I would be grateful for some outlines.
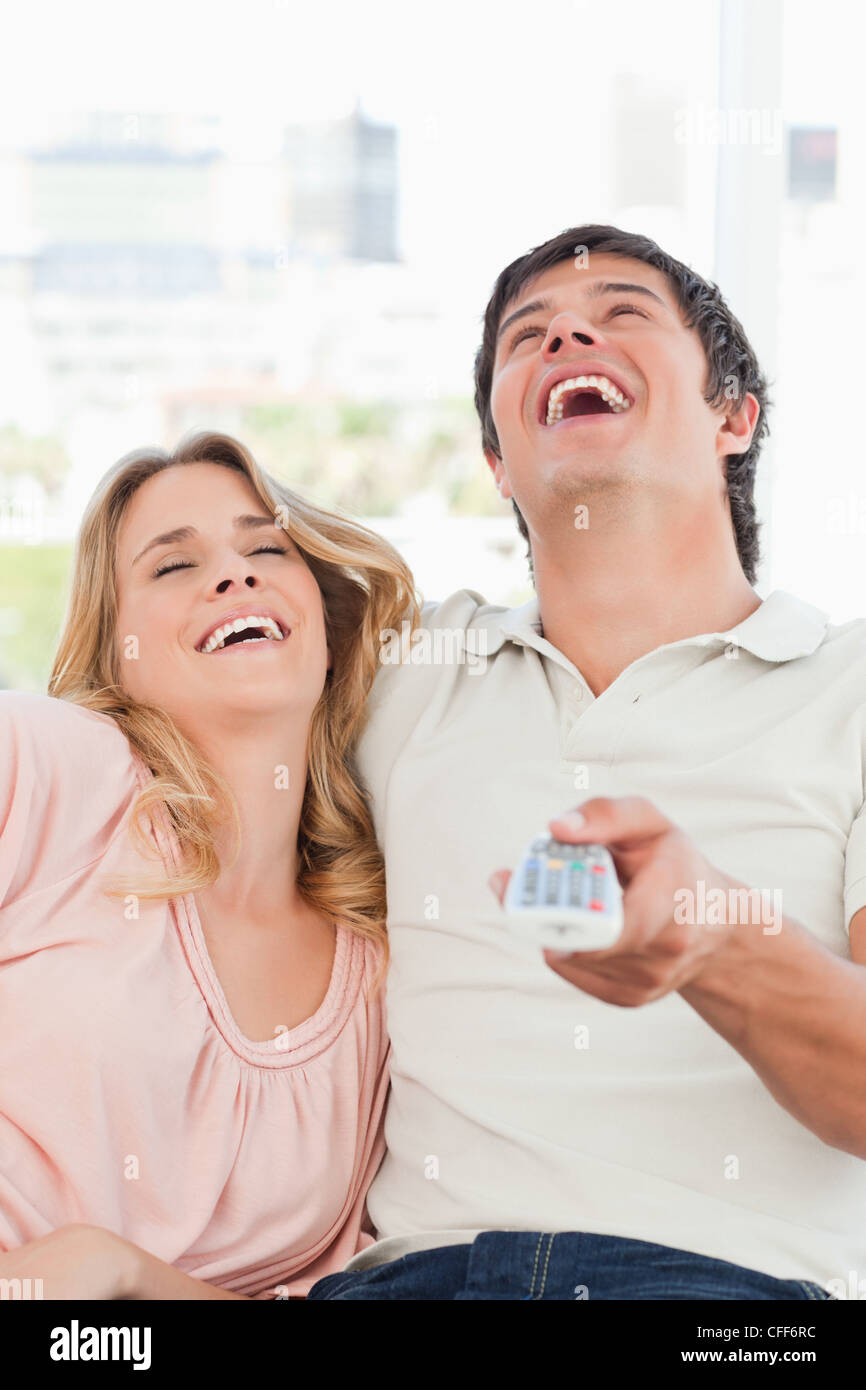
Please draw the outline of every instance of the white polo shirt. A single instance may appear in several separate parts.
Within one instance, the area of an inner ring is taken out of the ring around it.
[[[782,891],[781,907],[834,953],[850,958],[847,929],[853,912],[866,904],[866,620],[832,627],[822,612],[786,592],[774,591],[735,629],[666,643],[632,663],[597,697],[573,664],[542,637],[537,600],[507,611],[464,589],[423,609],[426,645],[404,646],[405,663],[381,666],[358,754],[386,861],[392,960],[387,990],[393,1088],[386,1116],[387,1155],[368,1195],[368,1209],[381,1239],[346,1266],[357,1269],[433,1245],[468,1241],[484,1229],[598,1232],[665,1244],[733,1262],[782,1278],[830,1279],[866,1276],[866,1162],[827,1145],[779,1105],[747,1062],[676,993],[635,1009],[607,1004],[566,983],[546,966],[539,951],[512,938],[486,880],[494,869],[513,866],[532,835],[553,816],[591,796],[645,795],[686,831],[714,865],[751,887]]]

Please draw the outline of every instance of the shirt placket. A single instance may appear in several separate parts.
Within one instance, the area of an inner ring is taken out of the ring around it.
[[[593,696],[581,677],[559,666],[555,675],[560,715],[560,746],[562,771],[574,771],[576,783],[581,766],[589,764],[611,769],[616,763],[636,720],[646,717],[653,696],[662,692],[705,658],[705,649],[690,646],[654,652],[639,660],[598,696]]]

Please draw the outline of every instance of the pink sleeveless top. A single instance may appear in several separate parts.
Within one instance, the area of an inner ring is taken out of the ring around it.
[[[99,880],[132,870],[153,877],[160,863],[144,859],[127,837],[129,811],[152,775],[111,717],[44,695],[0,690],[0,1250],[10,1250],[70,1221],[108,1228],[192,1276],[258,1299],[301,1295],[373,1242],[364,1197],[384,1154],[383,1114],[389,1078],[383,988],[368,998],[379,950],[338,922],[335,961],[326,997],[313,1017],[267,1041],[250,1041],[237,1028],[211,963],[192,895],[159,902],[105,897]],[[179,864],[179,847],[167,815],[160,808],[151,823],[155,842],[167,864]]]

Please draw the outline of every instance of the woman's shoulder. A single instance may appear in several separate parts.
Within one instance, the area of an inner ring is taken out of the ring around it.
[[[115,720],[110,716],[69,700],[38,692],[3,689],[0,693],[0,718],[37,722],[52,721],[56,724],[66,722],[69,726],[85,720],[121,732]]]
[[[6,882],[0,881],[0,903],[13,887],[19,892],[51,878],[58,879],[98,858],[110,842],[141,783],[129,740],[112,718],[71,702],[38,693],[0,690],[0,843]]]
[[[41,759],[60,753],[59,768],[70,767],[99,753],[131,764],[133,755],[128,739],[112,717],[71,701],[36,692],[1,690],[0,695],[0,737],[5,752],[12,741],[19,754]],[[95,773],[99,768],[90,763],[90,772]]]
[[[348,923],[339,921],[350,953],[349,975],[351,979],[356,1008],[366,1013],[368,1025],[375,1036],[379,1065],[383,1061],[389,1046],[387,1031],[386,998],[385,939],[381,938],[375,940],[354,930]]]

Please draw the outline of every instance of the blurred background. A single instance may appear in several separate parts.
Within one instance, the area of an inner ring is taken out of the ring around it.
[[[533,593],[511,506],[499,500],[483,458],[472,400],[472,366],[484,307],[497,272],[512,259],[572,224],[603,221],[646,234],[720,286],[769,375],[773,403],[758,488],[765,551],[758,592],[784,587],[825,608],[841,623],[866,609],[866,502],[863,446],[850,410],[859,396],[866,289],[861,238],[866,168],[866,123],[849,5],[801,0],[667,0],[606,6],[551,0],[542,7],[507,0],[415,5],[339,0],[318,8],[277,0],[232,4],[153,0],[145,7],[81,0],[73,7],[37,2],[7,14],[0,100],[0,686],[44,690],[65,603],[74,532],[96,480],[125,452],[151,443],[172,448],[189,429],[220,429],[240,437],[265,467],[314,499],[360,516],[403,550],[427,599],[467,586],[510,606]]]

